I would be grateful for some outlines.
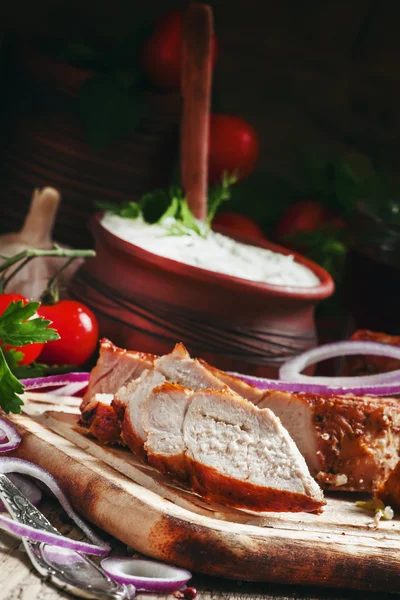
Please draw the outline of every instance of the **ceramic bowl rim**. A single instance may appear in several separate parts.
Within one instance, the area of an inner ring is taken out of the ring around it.
[[[128,241],[121,238],[104,227],[100,221],[104,213],[95,213],[90,220],[89,226],[96,240],[101,236],[105,243],[125,254],[133,256],[157,268],[184,275],[192,279],[235,289],[235,290],[292,299],[315,301],[329,297],[334,292],[335,286],[331,276],[327,271],[312,261],[295,252],[271,242],[259,240],[250,240],[241,236],[235,236],[236,240],[284,254],[294,256],[295,261],[310,269],[320,280],[320,284],[312,287],[281,286],[272,284],[248,280],[241,278],[212,271],[168,258],[152,253]],[[226,229],[218,227],[218,231],[227,235]]]

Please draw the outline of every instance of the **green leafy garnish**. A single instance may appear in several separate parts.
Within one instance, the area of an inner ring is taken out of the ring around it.
[[[100,210],[104,210],[125,218],[131,218],[136,219],[141,215],[141,211],[139,203],[133,202],[129,202],[118,205],[108,202],[97,202],[96,205]]]
[[[0,405],[4,412],[9,413],[9,412],[18,413],[21,411],[21,406],[23,402],[19,396],[24,392],[24,387],[11,371],[5,359],[1,346],[0,347]]]
[[[208,196],[208,211],[207,222],[209,226],[214,218],[222,203],[227,201],[231,199],[231,188],[237,181],[237,175],[233,173],[231,174],[224,172],[222,178],[221,184],[210,189]]]
[[[2,344],[21,346],[32,343],[40,343],[59,339],[59,334],[53,329],[47,327],[52,323],[40,317],[32,318],[41,304],[37,302],[28,302],[25,306],[22,300],[10,304],[0,317],[0,338]],[[17,363],[22,357],[21,352],[11,351],[6,351],[6,357],[0,344],[0,407],[6,412],[19,413],[23,403],[19,395],[23,393],[24,388],[13,372],[17,370]]]
[[[51,322],[40,317],[32,319],[41,303],[31,301],[24,305],[24,301],[20,300],[16,302],[14,300],[0,316],[0,338],[3,343],[16,346],[21,346],[33,343],[42,343],[59,339],[58,333],[53,329],[47,329]]]
[[[33,362],[28,365],[19,364],[23,357],[23,353],[12,348],[6,350],[3,346],[3,351],[4,357],[11,371],[18,379],[42,377],[50,375],[61,374],[71,372],[75,368],[71,365],[48,365],[36,362]]]
[[[170,224],[167,229],[167,235],[177,236],[186,235],[191,235],[193,232],[202,237],[206,236],[209,230],[208,226],[202,228],[202,227],[196,219],[190,209],[186,199],[182,198],[178,204],[178,210],[175,217],[175,221]]]
[[[149,224],[160,223],[167,217],[177,217],[179,210],[179,206],[182,199],[182,190],[178,187],[172,186],[167,190],[158,189],[144,195],[139,202],[143,218]]]
[[[190,235],[194,233],[202,237],[206,236],[210,229],[212,221],[222,203],[228,201],[231,196],[231,187],[237,180],[236,175],[224,173],[221,184],[210,189],[208,193],[208,214],[205,223],[199,223],[192,213],[182,190],[179,186],[172,186],[167,190],[157,189],[142,196],[139,202],[127,202],[120,205],[106,202],[97,202],[96,207],[121,217],[134,219],[141,217],[147,223],[151,224],[162,223],[168,218],[175,219],[167,226],[167,235]]]
[[[394,516],[394,511],[390,506],[386,506],[382,500],[375,498],[367,501],[356,501],[355,505],[366,510],[374,512],[374,522],[377,527],[379,520],[392,520]]]

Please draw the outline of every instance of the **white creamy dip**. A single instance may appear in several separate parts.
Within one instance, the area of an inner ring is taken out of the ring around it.
[[[102,225],[113,234],[154,254],[208,270],[233,276],[247,280],[292,287],[313,287],[319,284],[319,280],[310,269],[294,261],[294,256],[288,256],[265,249],[237,242],[228,237],[212,231],[205,231],[204,238],[189,229],[185,230],[189,235],[168,235],[169,228],[175,222],[175,218],[167,217],[162,224],[148,224],[140,217],[136,219],[123,218],[106,212],[102,219]]]

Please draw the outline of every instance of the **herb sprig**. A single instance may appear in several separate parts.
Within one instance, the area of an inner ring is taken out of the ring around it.
[[[197,221],[190,208],[182,190],[179,186],[172,186],[167,190],[157,189],[142,196],[139,202],[127,202],[120,205],[104,202],[96,203],[97,208],[110,212],[121,217],[135,219],[141,217],[148,224],[165,223],[168,218],[174,219],[167,227],[167,235],[190,235],[194,233],[203,237],[207,235],[211,227],[212,221],[221,205],[231,198],[231,187],[237,182],[237,175],[224,173],[220,184],[210,189],[208,193],[208,213],[205,223]]]
[[[23,386],[11,370],[10,366],[10,354],[5,349],[5,345],[21,346],[32,343],[40,343],[59,339],[58,333],[48,326],[52,323],[40,317],[33,317],[41,303],[31,301],[26,304],[22,300],[10,304],[0,317],[0,407],[7,413],[20,413],[23,402],[20,397],[24,390]],[[17,352],[13,357],[14,361],[19,358]],[[6,360],[5,351],[7,355]]]

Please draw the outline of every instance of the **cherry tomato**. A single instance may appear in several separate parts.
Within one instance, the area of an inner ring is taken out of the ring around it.
[[[213,220],[212,225],[219,225],[225,227],[227,231],[231,231],[232,234],[236,233],[248,238],[261,239],[265,241],[265,235],[260,225],[254,220],[249,217],[239,213],[233,212],[223,212],[216,215]]]
[[[181,80],[183,12],[178,10],[167,13],[156,21],[152,36],[146,42],[142,51],[142,65],[149,81],[160,88],[171,90],[180,90]],[[218,44],[215,35],[212,41],[212,62],[214,66],[218,50]]]
[[[260,155],[260,146],[258,136],[254,128],[243,119],[239,117],[221,114],[212,114],[210,120],[210,141],[209,150],[208,169],[209,183],[214,184],[220,181],[224,171],[231,173],[236,172],[239,180],[243,179],[249,175],[254,169]]]
[[[284,237],[303,231],[313,231],[320,228],[323,225],[329,223],[338,227],[343,227],[344,224],[341,218],[335,215],[320,202],[316,200],[309,199],[305,199],[295,203],[288,208],[283,215],[276,228],[275,234],[277,239],[284,242],[287,246],[287,242]]]
[[[19,362],[18,364],[24,365],[28,365],[34,361],[38,357],[41,352],[44,345],[43,343],[34,343],[18,347],[5,345],[5,350],[13,349],[19,352],[22,352],[24,356]],[[26,305],[29,301],[29,299],[17,293],[6,293],[0,295],[0,314],[2,314],[11,303],[12,301],[16,302],[22,300]]]
[[[83,304],[74,300],[62,300],[53,305],[41,305],[37,312],[42,316],[52,321],[52,325],[59,333],[60,339],[46,343],[40,356],[40,361],[49,365],[56,365],[66,364],[80,366],[86,362],[94,352],[98,341],[99,331],[97,320],[95,316],[91,310]]]

